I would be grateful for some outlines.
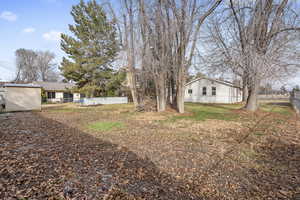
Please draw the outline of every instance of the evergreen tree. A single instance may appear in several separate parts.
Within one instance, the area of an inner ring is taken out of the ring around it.
[[[64,34],[61,35],[61,49],[68,55],[68,59],[64,57],[60,68],[64,77],[68,80],[71,80],[76,82],[80,90],[90,96],[96,96],[107,95],[106,86],[110,81],[114,75],[114,71],[110,65],[116,56],[118,49],[118,43],[116,37],[116,31],[114,22],[109,20],[103,8],[94,0],[87,2],[81,0],[79,4],[72,7],[71,15],[72,15],[75,22],[75,25],[69,25],[69,29],[75,37]]]

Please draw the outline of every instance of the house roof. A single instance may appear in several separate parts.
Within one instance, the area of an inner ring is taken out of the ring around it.
[[[70,83],[54,82],[47,82],[35,81],[37,82],[33,82],[33,83],[41,86],[44,90],[49,91],[63,91],[71,89],[75,87],[76,85],[74,83]]]
[[[10,82],[0,81],[0,87],[4,85],[5,84],[12,83]]]
[[[199,77],[201,78],[197,78],[185,84],[186,87],[188,85],[199,80],[204,79],[220,83],[221,84],[226,85],[232,87],[238,88],[241,89],[240,87],[235,85],[232,83],[227,81],[223,81],[221,80],[215,79],[204,77]]]
[[[41,88],[41,86],[34,84],[19,84],[11,83],[10,83],[3,84],[3,87],[16,87],[31,88]]]

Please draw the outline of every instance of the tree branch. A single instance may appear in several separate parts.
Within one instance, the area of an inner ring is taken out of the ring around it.
[[[280,33],[288,31],[300,31],[300,27],[292,27],[288,28],[282,29],[272,34],[271,33],[271,38],[275,37],[276,36]]]
[[[188,61],[188,67],[191,63],[192,59],[196,45],[197,41],[197,37],[201,26],[207,17],[220,5],[223,0],[216,0],[214,4],[209,8],[207,12],[202,15],[199,19],[197,24],[193,38],[193,41],[190,54]]]

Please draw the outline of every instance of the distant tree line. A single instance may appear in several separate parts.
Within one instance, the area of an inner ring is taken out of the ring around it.
[[[58,72],[56,70],[57,66],[55,62],[54,61],[55,57],[54,53],[52,53],[49,51],[36,51],[28,49],[24,49],[22,48],[15,51],[16,58],[16,77],[14,81],[17,82],[21,82],[44,81],[49,81],[54,82],[58,80],[59,78]]]
[[[299,40],[300,20],[296,10],[299,5],[298,1],[280,0],[255,0],[251,1],[239,0],[168,0],[164,1],[156,0],[121,0],[121,9],[115,10],[109,3],[101,4],[94,0],[86,2],[82,0],[78,5],[73,6],[71,13],[75,23],[68,26],[73,35],[61,34],[61,48],[67,55],[63,60],[60,68],[64,77],[68,80],[76,82],[79,89],[92,96],[105,96],[118,94],[117,90],[125,85],[129,88],[136,110],[144,110],[149,98],[155,101],[156,111],[164,111],[169,105],[182,114],[184,110],[185,83],[190,79],[189,72],[192,66],[196,66],[196,60],[201,60],[208,70],[216,72],[232,74],[236,77],[234,81],[240,83],[244,91],[245,109],[252,111],[258,110],[258,93],[264,82],[270,82],[274,80],[285,80],[295,74],[299,66]],[[204,53],[201,49],[205,49]]]

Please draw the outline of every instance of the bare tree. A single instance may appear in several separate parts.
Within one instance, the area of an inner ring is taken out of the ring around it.
[[[208,62],[220,68],[227,69],[240,76],[243,81],[244,89],[247,89],[249,94],[247,98],[246,109],[254,112],[258,108],[257,97],[260,84],[264,81],[283,79],[291,76],[299,66],[299,45],[299,17],[295,10],[297,6],[287,0],[278,1],[268,0],[245,1],[239,0],[234,1],[230,0],[227,8],[217,15],[210,25],[210,32],[209,43],[214,54]]]
[[[172,98],[172,103],[179,113],[184,113],[184,95],[186,78],[187,72],[191,66],[198,40],[201,26],[205,20],[220,4],[223,0],[206,1],[201,3],[196,0],[171,0],[165,1],[155,0],[147,1],[147,3],[143,0],[125,0],[125,12],[124,16],[126,48],[128,53],[128,70],[131,76],[132,72],[133,60],[136,59],[138,54],[133,55],[137,50],[140,55],[140,63],[143,67],[151,76],[154,82],[156,92],[157,108],[158,111],[164,111],[166,108],[166,103],[168,99]],[[135,1],[135,9],[137,13],[135,15],[133,7]],[[136,25],[135,30],[133,25],[135,21]],[[131,86],[131,90],[134,91],[134,86]],[[130,83],[134,84],[132,80]]]
[[[16,59],[16,66],[17,72],[16,76],[15,81],[20,82],[18,81],[25,82],[29,82],[34,81],[38,79],[38,77],[37,70],[35,61],[36,63],[37,53],[32,50],[23,49],[19,49],[15,51]]]
[[[140,101],[138,97],[137,85],[136,80],[136,61],[135,50],[136,46],[135,41],[134,17],[134,4],[133,0],[124,0],[124,3],[126,11],[126,16],[124,13],[124,31],[125,37],[123,46],[126,50],[127,56],[127,79],[131,92],[131,93],[136,110],[140,105]]]
[[[56,56],[52,53],[48,51],[36,51],[25,49],[18,49],[15,54],[16,54],[16,70],[17,68],[15,81],[18,82],[30,82],[39,80],[44,81],[57,81],[58,77],[58,75],[55,70],[55,66],[56,66],[53,61],[55,57]]]
[[[55,71],[56,65],[54,62],[55,54],[48,51],[40,51],[36,52],[37,55],[36,60],[36,64],[38,71],[39,75],[39,79],[42,81],[57,81],[58,77],[57,73]]]

